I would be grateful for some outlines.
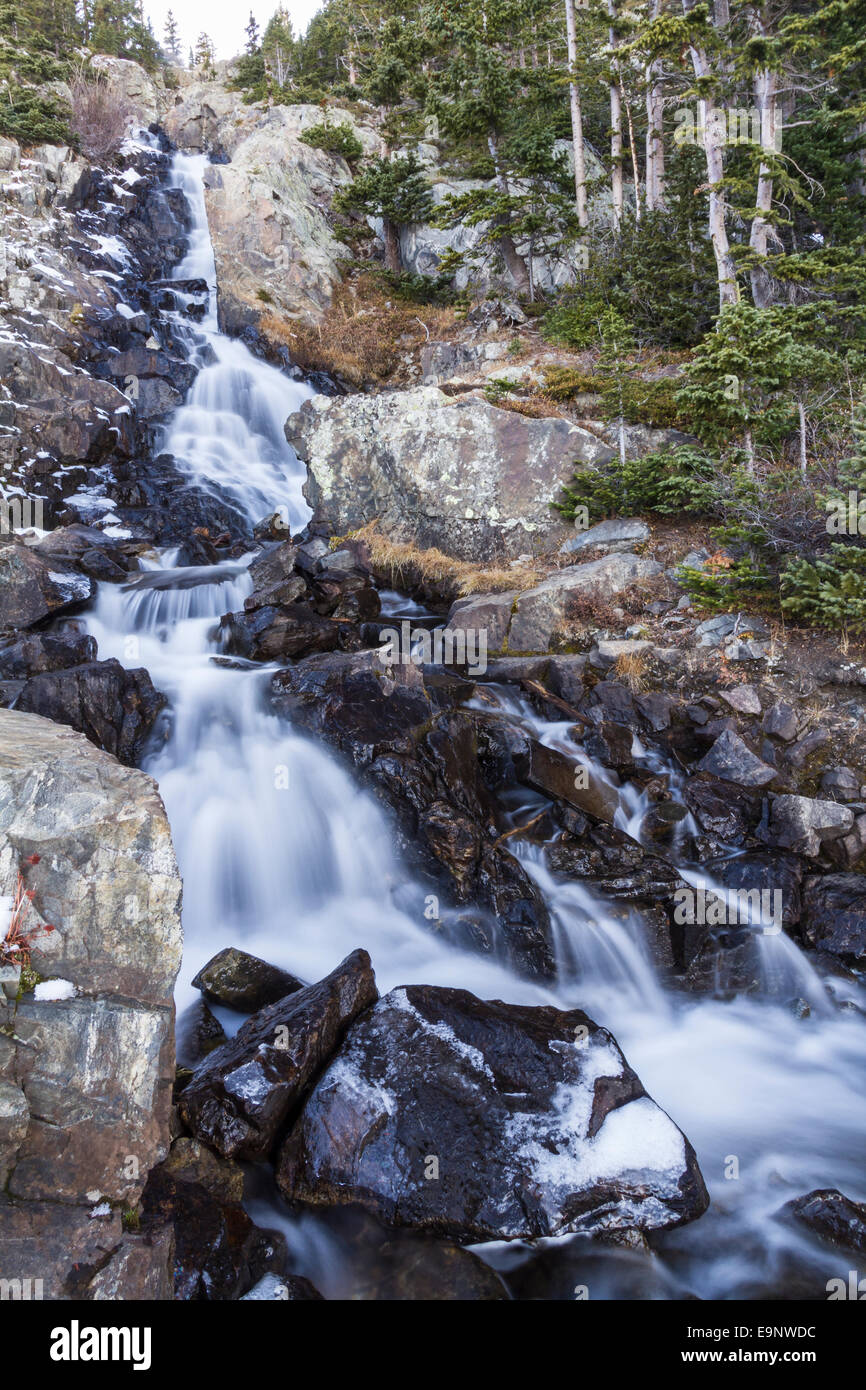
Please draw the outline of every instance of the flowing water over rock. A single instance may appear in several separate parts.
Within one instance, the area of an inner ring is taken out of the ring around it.
[[[222,659],[215,635],[220,615],[239,609],[252,586],[243,559],[207,572],[175,569],[176,554],[165,552],[151,563],[159,578],[125,586],[103,585],[90,624],[101,655],[146,668],[170,701],[161,744],[145,762],[165,798],[184,881],[185,958],[177,995],[180,1012],[197,996],[191,977],[220,948],[237,945],[309,981],[323,978],[356,946],[369,950],[381,991],[408,984],[454,986],[488,999],[582,1008],[612,1032],[653,1098],[665,1108],[694,1144],[713,1202],[702,1220],[658,1238],[665,1297],[686,1289],[703,1297],[786,1296],[792,1264],[805,1259],[826,1278],[843,1273],[843,1256],[834,1259],[773,1218],[786,1201],[816,1187],[837,1187],[862,1200],[862,1157],[866,1140],[866,1026],[857,1014],[837,1011],[810,965],[784,933],[754,936],[763,958],[766,993],[727,1003],[674,996],[658,979],[639,919],[596,899],[580,882],[559,883],[545,865],[542,848],[527,843],[514,849],[545,894],[552,915],[559,974],[553,986],[516,978],[493,960],[458,950],[425,924],[423,889],[407,880],[384,812],[330,753],[267,711],[265,691],[272,670]],[[304,471],[283,436],[283,421],[311,393],[218,332],[214,269],[202,194],[203,156],[176,156],[173,181],[189,198],[193,220],[190,250],[175,278],[205,278],[211,288],[208,312],[199,326],[182,328],[202,369],[162,442],[191,480],[233,500],[252,523],[279,509],[294,532],[309,516],[301,493]],[[268,1197],[254,1203],[256,1217],[285,1229],[299,1266],[327,1296],[341,1292],[341,1241],[315,1217],[291,1218]],[[618,823],[636,837],[645,808],[637,792],[626,786],[620,793]],[[565,725],[543,724],[523,706],[519,712],[548,747],[564,746]],[[483,1246],[484,1258],[511,1266],[522,1257],[513,1247]],[[812,1015],[798,1019],[786,1004],[793,996],[807,999]],[[614,1277],[606,1296],[626,1296]]]

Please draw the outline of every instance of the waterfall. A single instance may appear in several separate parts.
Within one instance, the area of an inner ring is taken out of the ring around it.
[[[858,1015],[828,1009],[801,1020],[770,997],[722,1001],[676,996],[660,982],[645,944],[639,916],[594,898],[580,883],[557,884],[536,848],[514,847],[549,900],[561,970],[555,986],[519,979],[495,962],[457,949],[425,923],[423,894],[395,853],[388,818],[331,753],[268,712],[263,692],[271,671],[220,663],[214,630],[221,614],[240,607],[251,586],[244,559],[210,571],[175,568],[176,554],[163,553],[148,584],[102,585],[90,623],[101,655],[146,668],[171,701],[161,743],[145,761],[165,800],[184,881],[185,958],[176,996],[180,1012],[198,995],[189,982],[203,962],[224,946],[239,946],[312,981],[330,971],[354,946],[369,949],[381,991],[410,982],[467,988],[482,997],[583,1008],[613,1032],[649,1092],[674,1118],[694,1144],[714,1203],[706,1218],[659,1240],[662,1257],[701,1298],[732,1297],[751,1279],[774,1274],[785,1253],[803,1239],[772,1220],[782,1202],[818,1186],[839,1186],[857,1200],[866,1197],[861,1163],[866,1137],[866,1028]],[[209,310],[200,326],[177,321],[202,369],[162,440],[192,481],[233,499],[252,523],[280,508],[295,531],[310,515],[300,491],[305,471],[284,439],[283,422],[311,393],[218,331],[215,271],[203,196],[204,156],[177,155],[172,182],[186,193],[193,218],[189,253],[176,272],[177,279],[204,278],[210,287]],[[786,971],[785,989],[822,1001],[823,988],[792,941],[767,936],[767,973]],[[258,1203],[256,1217],[286,1227],[293,1248],[330,1246],[309,1236],[311,1217],[299,1221]],[[509,708],[554,746],[564,747],[566,725],[546,725],[516,698]],[[637,792],[623,788],[620,823],[634,835],[643,809]]]

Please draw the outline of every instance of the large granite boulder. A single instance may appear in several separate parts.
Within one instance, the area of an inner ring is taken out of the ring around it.
[[[414,986],[392,991],[352,1028],[344,1045],[314,1089],[280,1154],[276,1178],[286,1198],[318,1205],[358,1204],[392,1225],[413,1227],[469,1242],[628,1229],[664,1229],[700,1216],[709,1201],[692,1147],[671,1119],[649,1098],[611,1036],[581,1012],[484,1002],[462,990]]]
[[[613,458],[613,451],[594,435],[562,418],[535,419],[501,409],[476,396],[455,399],[430,385],[399,393],[312,398],[287,421],[286,436],[309,467],[305,493],[317,520],[339,535],[377,519],[387,537],[425,547],[436,547],[455,557],[480,562],[516,556],[543,543],[564,540],[569,531],[551,507],[577,464],[598,464]]]
[[[16,1004],[0,996],[0,1165],[7,1173],[0,1213],[4,1278],[42,1278],[44,1298],[167,1296],[170,1243],[162,1239],[136,1240],[121,1229],[120,1211],[136,1207],[149,1171],[166,1151],[173,1070],[173,987],[181,956],[180,882],[164,808],[152,779],[93,747],[82,735],[33,715],[0,709],[0,888],[12,894],[19,876],[30,898],[28,929],[33,969],[45,983],[22,991]]]

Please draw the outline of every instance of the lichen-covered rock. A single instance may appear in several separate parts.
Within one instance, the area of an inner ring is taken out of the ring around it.
[[[130,124],[146,126],[156,121],[159,113],[159,93],[153,80],[142,66],[134,61],[105,54],[95,54],[90,61],[90,67],[107,82],[111,92],[125,103],[129,110]]]
[[[568,567],[553,574],[537,586],[518,595],[506,643],[510,652],[542,652],[550,650],[576,623],[570,616],[570,606],[580,598],[603,602],[610,599],[631,585],[643,582],[661,573],[663,567],[654,560],[629,553],[615,553],[587,563]]]
[[[520,554],[540,542],[565,539],[567,529],[550,507],[578,463],[595,464],[611,459],[614,452],[589,432],[561,418],[534,419],[499,408],[478,397],[455,399],[430,386],[398,393],[311,398],[286,424],[287,437],[309,468],[305,494],[315,510],[315,518],[339,535],[379,518],[384,534],[423,547],[436,547],[453,556],[478,562]]]
[[[671,1119],[649,1098],[611,1036],[581,1012],[483,1002],[463,990],[414,986],[392,991],[356,1025],[307,1102],[280,1155],[276,1178],[287,1199],[317,1204],[358,1203],[391,1224],[414,1227],[467,1241],[527,1238],[623,1228],[660,1229],[700,1216],[709,1201],[693,1150]]]

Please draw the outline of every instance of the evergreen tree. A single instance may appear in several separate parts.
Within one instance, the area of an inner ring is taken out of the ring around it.
[[[179,32],[178,26],[172,11],[168,10],[166,19],[164,35],[164,48],[169,61],[179,64],[181,60],[181,52]]]
[[[194,56],[194,64],[202,73],[205,80],[212,80],[215,76],[215,51],[212,41],[206,32],[202,31],[196,42]]]
[[[245,32],[247,36],[246,43],[246,53],[251,56],[258,52],[260,45],[260,38],[259,27],[254,15],[251,10]]]
[[[433,203],[431,190],[415,154],[392,160],[381,158],[374,159],[346,190],[342,190],[335,201],[337,207],[342,210],[357,209],[382,219],[386,266],[395,275],[403,270],[399,239],[400,228],[411,223],[428,220]]]

